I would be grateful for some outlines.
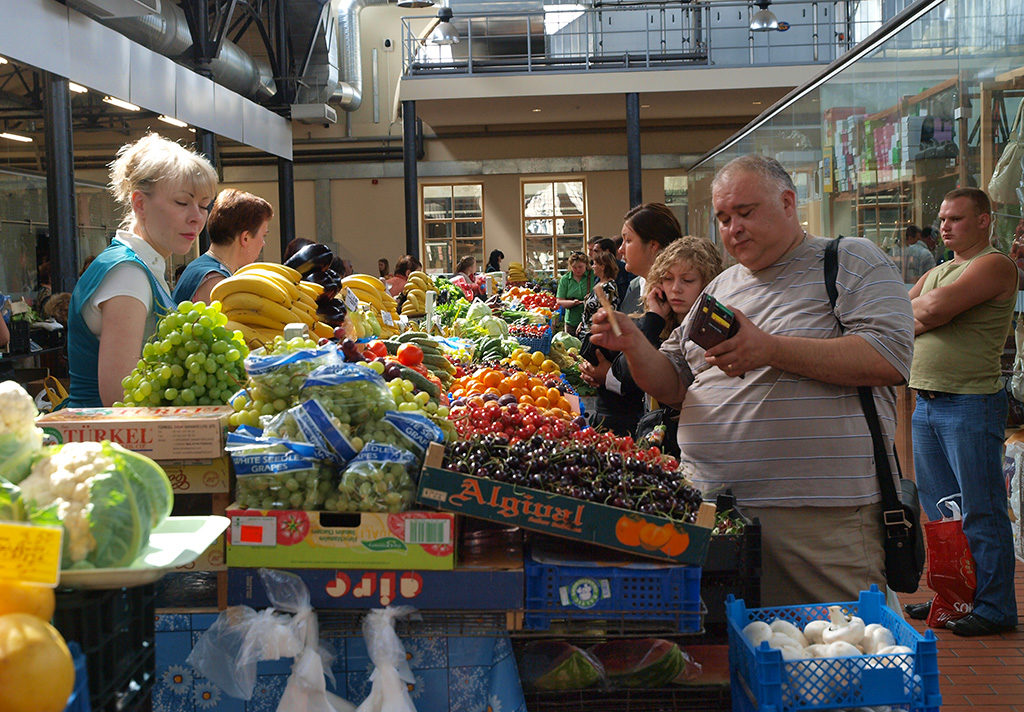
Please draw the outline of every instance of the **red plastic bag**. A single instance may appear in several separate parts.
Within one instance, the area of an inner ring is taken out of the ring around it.
[[[975,563],[971,554],[968,542],[963,530],[959,507],[950,499],[961,496],[957,494],[939,501],[937,506],[941,509],[943,503],[953,513],[952,517],[924,524],[928,561],[927,584],[935,593],[926,623],[929,627],[944,628],[947,621],[960,619],[972,611],[976,584]]]

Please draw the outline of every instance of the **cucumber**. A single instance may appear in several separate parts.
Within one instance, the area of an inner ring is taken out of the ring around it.
[[[401,371],[401,378],[406,379],[412,382],[416,389],[427,392],[433,400],[439,400],[440,396],[440,391],[439,387],[417,371],[404,365],[400,365]]]
[[[453,374],[456,370],[455,367],[448,359],[441,355],[431,355],[425,354],[423,360],[424,365],[433,370],[437,368]]]
[[[428,334],[424,332],[412,331],[408,331],[399,335],[397,338],[398,342],[406,343],[411,341],[418,337],[419,338],[429,338]]]
[[[403,344],[396,339],[389,339],[383,341],[387,349],[389,355],[396,355],[398,348]]]

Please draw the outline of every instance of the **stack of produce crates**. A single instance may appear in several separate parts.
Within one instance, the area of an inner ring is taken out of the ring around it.
[[[149,709],[150,692],[155,680],[155,587],[150,585],[106,590],[57,590],[54,626],[69,643],[76,642],[84,654],[88,680],[89,704],[93,712],[119,711],[130,712]],[[79,700],[75,711],[86,709]],[[76,700],[79,689],[76,664]]]
[[[858,601],[786,607],[748,609],[743,601],[729,596],[727,603],[730,677],[734,712],[795,712],[799,710],[824,710],[887,706],[896,706],[916,712],[938,712],[941,705],[936,639],[930,630],[921,636],[897,613],[885,605],[885,595],[873,585],[870,591],[862,591]],[[896,644],[912,649],[912,653],[784,660],[780,651],[763,642],[756,649],[742,632],[753,621],[770,622],[780,618],[802,628],[810,621],[828,618],[828,606],[839,606],[847,616],[860,616],[865,624],[878,623],[892,631]]]
[[[761,528],[759,520],[748,518],[736,504],[734,496],[730,493],[719,494],[716,501],[716,531],[719,520],[723,518],[732,525],[731,533],[713,534],[710,541],[701,579],[701,596],[707,609],[707,614],[704,621],[706,634],[709,640],[723,643],[727,641],[726,597],[731,594],[743,599],[751,608],[760,606],[761,556]]]
[[[538,351],[546,355],[550,352],[553,333],[551,326],[547,326],[542,337],[524,336],[517,336],[515,337],[520,345],[533,351]]]

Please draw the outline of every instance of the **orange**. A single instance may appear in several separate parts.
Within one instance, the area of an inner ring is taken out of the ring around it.
[[[494,387],[488,387],[484,392],[485,394],[489,394],[501,397],[502,393],[498,388]]]
[[[27,613],[10,613],[0,617],[0,691],[0,709],[4,712],[63,712],[74,686],[75,672],[72,657],[61,634],[47,622]]]
[[[548,388],[547,395],[549,401],[556,403],[560,400],[562,396],[560,391],[556,388]]]
[[[542,396],[535,399],[534,404],[539,408],[546,409],[550,407],[550,403],[547,397]]]
[[[531,388],[530,394],[535,398],[547,397],[547,390],[544,386],[540,385],[536,385]]]
[[[502,374],[495,370],[490,370],[481,379],[486,386],[491,387],[497,387],[502,382],[503,378]]]
[[[567,414],[572,412],[572,406],[570,402],[564,397],[560,397],[558,403],[558,407]]]

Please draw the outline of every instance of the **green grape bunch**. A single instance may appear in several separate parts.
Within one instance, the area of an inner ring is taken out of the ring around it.
[[[310,469],[278,474],[248,475],[236,477],[236,501],[242,509],[257,509],[261,510],[282,509],[315,510],[322,508],[329,495],[333,498],[334,485],[333,472],[328,463],[316,463]]]
[[[242,333],[226,328],[228,320],[217,301],[210,303],[185,301],[158,321],[155,336],[143,346],[142,357],[133,371],[121,381],[125,399],[117,405],[154,407],[158,406],[225,405],[245,381],[244,361],[249,352]]]
[[[287,339],[278,334],[271,343],[252,353],[253,357],[279,356],[301,351],[316,352],[317,356],[255,376],[250,376],[243,390],[235,395],[230,402],[235,411],[229,418],[229,424],[233,427],[244,425],[260,427],[260,416],[272,416],[285,411],[299,401],[298,395],[308,373],[322,363],[331,359],[328,351],[318,352],[317,342],[309,338],[297,337]]]

